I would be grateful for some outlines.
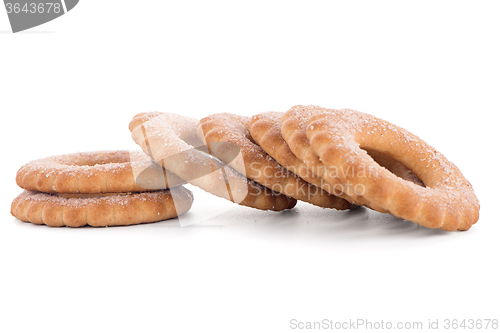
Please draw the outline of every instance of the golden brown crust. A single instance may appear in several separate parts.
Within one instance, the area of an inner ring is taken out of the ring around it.
[[[369,205],[369,202],[361,196],[356,194],[348,195],[345,191],[344,185],[336,175],[331,173],[311,147],[306,134],[306,128],[310,118],[314,115],[315,110],[298,106],[292,108],[283,115],[281,126],[281,133],[293,154],[304,163],[313,174],[322,178],[329,185],[325,188],[331,193],[345,199],[350,202],[357,205],[363,205],[384,213],[388,212],[382,208],[375,205]]]
[[[135,116],[129,126],[134,140],[148,155],[160,164],[167,170],[188,182],[203,189],[208,192],[236,203],[242,205],[264,210],[272,210],[279,211],[292,208],[296,205],[296,200],[270,190],[250,180],[238,173],[232,168],[222,163],[208,154],[195,149],[191,144],[195,141],[199,120],[174,114],[153,112],[154,113],[142,113]]]
[[[125,192],[141,192],[159,189],[167,189],[169,186],[163,169],[146,155],[141,152],[119,151],[96,151],[54,156],[29,162],[18,170],[16,177],[16,183],[23,189],[48,193],[92,193]],[[184,182],[173,175],[168,175],[171,187],[179,185]]]
[[[328,183],[308,169],[306,164],[301,160],[295,156],[281,134],[281,122],[284,112],[267,112],[252,116],[250,123],[250,132],[253,139],[262,149],[278,163],[285,168],[303,179],[307,182],[316,186],[329,193],[335,193],[334,189]],[[351,202],[331,194],[330,196],[336,198],[337,203],[341,208],[336,209],[345,209],[352,208]]]
[[[250,122],[251,118],[227,113],[210,115],[201,119],[198,134],[200,138],[205,141],[211,153],[243,175],[272,190],[303,201],[325,208],[348,209],[351,205],[344,200],[336,197],[305,181],[293,173],[284,168],[265,152],[260,146],[253,142],[250,133]],[[231,143],[233,149],[229,146],[221,143]]]
[[[85,198],[68,198],[54,194],[48,194],[40,192],[25,191],[15,198],[11,205],[11,214],[22,221],[37,224],[44,224],[55,227],[60,226],[79,227],[87,225],[94,226],[108,226],[129,225],[159,221],[176,217],[188,211],[192,205],[193,199],[192,193],[181,185],[173,189],[109,196]]]
[[[362,196],[372,204],[382,207],[394,215],[414,222],[426,227],[447,230],[467,230],[479,219],[479,204],[471,185],[454,164],[447,160],[444,156],[415,135],[397,126],[370,115],[350,110],[336,110],[310,106],[295,106],[296,110],[307,109],[315,114],[309,120],[306,133],[311,147],[330,170],[335,172],[344,185],[348,194],[362,189]],[[410,169],[425,185],[424,187],[399,177],[380,165],[364,149],[377,151],[389,156]]]

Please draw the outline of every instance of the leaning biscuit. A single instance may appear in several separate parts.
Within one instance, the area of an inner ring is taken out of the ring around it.
[[[265,112],[252,117],[250,124],[250,130],[252,137],[263,149],[267,153],[283,166],[296,174],[308,182],[316,185],[331,193],[336,193],[328,183],[308,169],[306,164],[295,156],[281,134],[281,120],[284,114],[283,112]],[[402,164],[386,155],[378,153],[377,151],[369,151],[369,153],[378,163],[397,175],[402,178],[423,186],[421,180]]]
[[[79,227],[87,225],[94,226],[107,226],[130,225],[160,221],[176,217],[188,211],[192,205],[193,199],[192,192],[179,185],[175,189],[126,194],[93,194],[89,195],[81,194],[72,194],[68,195],[58,194],[50,194],[39,192],[25,191],[15,198],[11,205],[11,214],[22,221],[37,224],[44,224],[55,227],[60,226]]]
[[[315,110],[297,107],[293,107],[283,115],[281,125],[281,134],[292,152],[297,158],[301,160],[314,175],[321,177],[324,181],[328,183],[327,189],[333,194],[345,199],[354,204],[367,206],[378,211],[386,213],[387,211],[381,207],[374,205],[369,205],[369,202],[360,195],[354,194],[349,196],[345,191],[344,186],[336,174],[332,174],[324,165],[319,157],[310,146],[306,133],[306,128],[310,118],[314,115]]]
[[[444,230],[468,230],[479,218],[479,202],[470,184],[457,167],[436,150],[418,137],[402,128],[370,115],[350,110],[342,110],[326,109],[314,106],[296,106],[298,110],[306,108],[315,113],[309,120],[306,133],[311,147],[327,168],[337,173],[348,194],[355,192],[355,188],[362,189],[362,195],[369,203],[381,207],[394,215],[429,228],[440,228]],[[410,169],[425,186],[399,177],[375,161],[366,150],[372,150],[390,157]]]
[[[251,118],[227,113],[210,115],[201,119],[198,134],[200,138],[205,141],[211,153],[222,161],[234,168],[238,172],[266,187],[294,198],[303,201],[325,208],[347,209],[351,206],[348,202],[324,191],[316,186],[305,181],[293,173],[284,168],[271,157],[258,145],[252,141],[249,125]],[[236,150],[228,148],[228,146],[220,143],[232,143]],[[235,152],[241,154],[239,158],[235,158]]]
[[[303,179],[307,182],[315,185],[332,194],[343,195],[342,191],[334,188],[323,179],[312,172],[303,161],[295,156],[281,134],[281,122],[284,112],[267,112],[252,116],[250,123],[250,132],[253,140],[271,157],[282,166]],[[346,198],[350,199],[349,197],[345,196]]]
[[[129,127],[134,140],[142,149],[146,153],[166,169],[188,182],[203,189],[208,192],[236,203],[258,209],[279,211],[292,208],[296,204],[296,200],[268,189],[248,179],[210,155],[193,147],[196,143],[196,133],[199,123],[196,119],[168,113],[151,112],[138,114],[132,120]]]

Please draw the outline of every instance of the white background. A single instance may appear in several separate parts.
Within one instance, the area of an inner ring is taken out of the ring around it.
[[[422,321],[427,328],[428,320],[463,319],[500,319],[498,254],[499,250],[498,185],[498,124],[500,80],[500,4],[496,1],[353,1],[347,2],[325,1],[96,1],[82,0],[72,11],[50,23],[13,35],[5,11],[0,7],[0,109],[2,113],[1,211],[0,232],[0,332],[277,332],[300,331],[291,329],[290,321],[345,321],[363,319],[375,322]],[[481,204],[480,221],[467,232],[447,232],[422,228],[412,223],[362,209],[355,212],[335,212],[300,203],[292,211],[281,213],[263,212],[231,204],[194,188],[195,202],[188,217],[203,223],[181,228],[177,220],[139,226],[92,229],[52,228],[23,223],[10,216],[10,203],[21,190],[15,184],[16,169],[31,160],[57,154],[106,149],[139,149],[129,136],[128,123],[138,111],[169,111],[200,118],[213,113],[226,112],[249,115],[271,110],[284,111],[297,104],[314,104],[335,108],[353,108],[390,121],[416,133],[456,163],[474,187]],[[221,211],[220,215],[207,220],[208,211]]]

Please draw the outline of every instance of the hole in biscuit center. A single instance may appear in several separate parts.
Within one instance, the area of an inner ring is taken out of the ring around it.
[[[74,165],[83,166],[87,166],[92,167],[98,165],[102,165],[114,163],[123,163],[122,161],[118,162],[119,161],[115,162],[101,161],[96,162],[94,161],[90,161],[85,163],[79,163]]]
[[[126,163],[130,162],[130,158],[127,156],[128,157],[120,156],[109,156],[105,158],[99,157],[91,158],[93,157],[91,157],[73,162],[68,164],[80,166],[86,166],[91,167],[99,165],[116,164]]]
[[[395,175],[403,179],[414,183],[420,186],[425,187],[425,186],[421,179],[416,175],[408,168],[400,162],[388,155],[379,151],[367,148],[361,148],[364,150],[381,166],[385,168]]]

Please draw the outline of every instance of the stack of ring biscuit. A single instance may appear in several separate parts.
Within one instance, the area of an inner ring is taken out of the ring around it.
[[[242,205],[259,209],[279,211],[294,207],[297,199],[321,207],[343,210],[363,206],[408,220],[429,228],[440,228],[444,230],[467,230],[479,219],[479,203],[470,184],[455,165],[418,137],[402,128],[367,114],[351,110],[339,110],[297,105],[285,113],[269,112],[247,117],[227,113],[210,115],[200,120],[169,113],[152,112],[137,114],[129,125],[133,138],[143,151],[164,168],[182,179],[211,193]]]
[[[299,200],[324,208],[346,210],[363,206],[411,221],[425,227],[447,230],[467,230],[479,219],[479,202],[470,184],[457,167],[436,150],[415,135],[402,128],[370,115],[348,109],[340,110],[298,105],[285,112],[268,112],[248,117],[225,113],[210,115],[200,120],[171,113],[152,112],[136,114],[129,126],[132,137],[145,153],[113,152],[97,152],[57,156],[28,163],[17,172],[17,184],[26,190],[12,202],[12,214],[22,220],[53,226],[93,226],[126,225],[157,221],[177,216],[189,210],[193,199],[191,193],[180,185],[188,182],[210,193],[241,205],[262,210],[282,211],[293,208]]]
[[[12,203],[10,213],[22,221],[51,226],[67,226],[72,227],[129,225],[152,222],[173,218],[188,211],[192,205],[193,197],[190,191],[181,186],[183,182],[177,177],[168,174],[168,183],[163,169],[141,152],[117,151],[99,151],[55,156],[30,162],[19,169],[16,178],[17,184],[25,190]]]

